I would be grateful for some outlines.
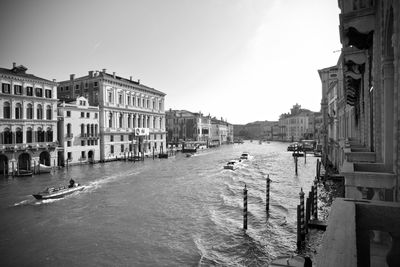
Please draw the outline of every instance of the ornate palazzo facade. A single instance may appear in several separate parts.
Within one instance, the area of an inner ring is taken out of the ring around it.
[[[34,165],[40,163],[50,166],[57,162],[57,94],[55,81],[46,80],[26,73],[27,68],[22,65],[18,66],[14,63],[12,69],[0,68],[0,82],[1,86],[0,99],[0,174],[11,173],[13,166],[15,171],[22,170],[33,170]]]
[[[89,105],[99,105],[100,150],[100,160],[105,161],[127,156],[132,154],[137,155],[145,155],[153,152],[157,153],[161,153],[166,150],[165,112],[164,108],[165,94],[155,89],[146,86],[137,81],[116,76],[115,73],[109,74],[104,70],[101,72],[94,72],[90,71],[88,75],[77,79],[72,74],[69,81],[64,81],[59,84],[58,90],[60,99],[74,98],[80,95],[89,99]]]

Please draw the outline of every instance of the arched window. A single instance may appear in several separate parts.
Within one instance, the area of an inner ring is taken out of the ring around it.
[[[12,133],[9,128],[5,128],[3,133],[4,143],[5,144],[12,144]]]
[[[109,114],[109,128],[113,128],[112,127],[113,116],[111,112]]]
[[[67,124],[67,136],[69,137],[71,134],[71,124],[69,124],[71,123]]]
[[[15,106],[15,119],[22,119],[22,108],[20,103],[17,103]]]
[[[32,143],[33,139],[32,141],[32,128],[28,128],[26,132],[26,143]]]
[[[6,119],[10,119],[11,117],[11,109],[10,104],[9,102],[5,102],[4,104],[3,111],[3,118]]]
[[[37,106],[37,119],[39,120],[43,119],[43,112],[42,107],[39,103]]]
[[[53,141],[53,132],[51,128],[47,128],[46,135],[46,141],[51,142]]]
[[[131,115],[128,115],[128,122],[127,127],[130,128],[131,128]]]
[[[42,142],[46,141],[44,139],[44,130],[43,132],[42,128],[39,127],[37,130],[37,140],[38,142]]]
[[[87,131],[86,129],[87,136],[90,136],[90,124],[87,124],[86,127]]]
[[[95,136],[99,135],[98,134],[98,126],[96,123],[95,128]]]
[[[23,143],[23,133],[21,129],[22,128],[17,128],[16,131],[16,143],[18,144]]]
[[[94,124],[91,124],[91,136],[94,136]]]
[[[121,112],[119,115],[119,128],[122,128],[123,126],[123,115]]]
[[[32,104],[28,104],[27,106],[26,113],[27,119],[33,119],[33,109]]]
[[[85,131],[85,125],[83,124],[81,124],[81,135],[83,138]]]
[[[52,118],[52,109],[50,105],[49,104],[46,108],[46,118],[47,120],[51,120]]]

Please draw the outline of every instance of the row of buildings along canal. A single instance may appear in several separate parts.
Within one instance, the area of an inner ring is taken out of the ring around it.
[[[107,73],[105,68],[101,71],[89,71],[87,75],[77,78],[72,73],[69,80],[59,82],[47,80],[27,73],[27,67],[13,63],[12,69],[0,68],[0,81],[1,85],[0,104],[0,175],[9,174],[13,171],[32,171],[37,165],[56,166],[102,162],[129,156],[142,156],[167,152],[167,143],[189,140],[208,145],[217,145],[233,142],[233,126],[222,119],[188,111],[174,110],[165,111],[165,93],[145,85],[138,81]]]

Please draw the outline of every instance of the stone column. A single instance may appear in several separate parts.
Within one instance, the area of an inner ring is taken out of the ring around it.
[[[393,171],[393,160],[394,152],[393,148],[394,142],[393,137],[394,139],[394,87],[394,76],[393,59],[387,58],[382,62],[383,68],[383,83],[384,105],[384,118],[383,122],[384,124],[383,131],[383,135],[384,142],[383,146],[384,150],[384,162],[389,171]]]

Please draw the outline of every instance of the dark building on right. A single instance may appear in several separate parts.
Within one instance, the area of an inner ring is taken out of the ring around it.
[[[337,66],[330,67],[319,71],[322,84],[322,99],[321,106],[323,117],[323,128],[322,133],[324,141],[323,158],[325,165],[335,167],[344,178],[345,199],[337,199],[332,206],[327,229],[317,260],[317,266],[400,266],[400,136],[400,0],[339,0],[338,4],[341,11],[339,27],[342,50]]]

